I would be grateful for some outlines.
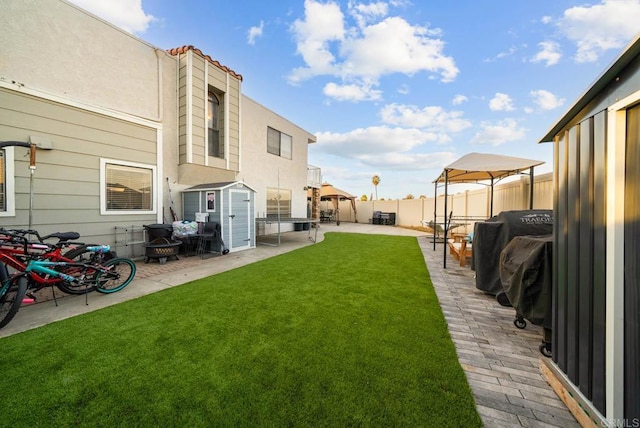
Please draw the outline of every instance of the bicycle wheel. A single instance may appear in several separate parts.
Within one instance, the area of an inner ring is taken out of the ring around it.
[[[0,328],[1,328],[8,324],[14,317],[17,313],[21,305],[27,289],[28,281],[25,276],[21,276],[13,281],[9,280],[3,285],[2,289],[7,289],[0,298]],[[3,265],[5,270],[7,267]]]
[[[60,290],[68,294],[80,295],[95,290],[95,281],[97,271],[92,269],[78,266],[62,266],[55,269],[59,271],[71,276],[78,277],[83,277],[83,281],[76,283],[69,283],[65,281],[57,282],[56,285]],[[62,257],[77,263],[92,264],[101,264],[114,257],[111,253],[99,253],[87,250],[87,248],[96,245],[92,244],[88,244],[79,246],[66,252]]]
[[[132,260],[125,258],[114,258],[104,263],[102,266],[110,270],[105,272],[103,271],[98,274],[96,285],[96,290],[101,293],[113,293],[121,290],[127,286],[134,278],[136,271],[136,265]]]

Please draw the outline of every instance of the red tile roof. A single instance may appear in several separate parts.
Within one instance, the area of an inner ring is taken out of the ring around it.
[[[191,45],[186,45],[184,46],[167,50],[168,53],[173,56],[176,56],[180,54],[183,54],[190,50],[205,59],[212,64],[233,76],[242,81],[243,79],[242,75],[237,73],[229,68],[221,64],[217,60],[213,60],[209,55],[205,55],[200,49],[198,49]]]

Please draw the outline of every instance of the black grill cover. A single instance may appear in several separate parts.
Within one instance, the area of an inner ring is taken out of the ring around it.
[[[500,274],[505,293],[517,313],[534,324],[548,329],[552,329],[551,310],[552,253],[552,234],[543,236],[521,236],[513,238],[501,253]]]
[[[515,236],[532,235],[545,235],[552,234],[553,220],[553,210],[518,210],[516,211],[505,211],[484,222],[475,223],[471,267],[476,273],[476,288],[494,295],[504,290],[500,278],[500,253]]]

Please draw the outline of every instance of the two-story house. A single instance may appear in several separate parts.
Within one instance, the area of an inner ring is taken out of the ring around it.
[[[4,47],[0,69],[0,142],[13,141],[38,144],[35,170],[29,167],[29,148],[8,146],[0,150],[0,227],[32,227],[44,233],[65,230],[79,231],[85,241],[127,245],[143,238],[143,224],[170,223],[176,217],[183,220],[182,191],[204,184],[238,183],[252,190],[254,216],[265,214],[274,188],[288,200],[290,214],[306,215],[307,145],[316,141],[313,135],[243,95],[241,74],[223,65],[191,45],[164,50],[150,44],[63,0],[7,0],[0,5],[0,44]]]

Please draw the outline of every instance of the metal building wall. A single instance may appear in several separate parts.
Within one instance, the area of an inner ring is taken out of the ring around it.
[[[640,167],[640,111],[640,107],[634,107],[627,110],[626,150],[625,219],[624,239],[625,243],[624,254],[625,277],[624,284],[624,341],[625,345],[624,356],[625,389],[624,408],[625,417],[630,421],[638,421],[640,417],[640,301],[640,272],[638,260],[640,253]]]
[[[603,253],[605,246],[605,214],[606,200],[605,187],[606,111],[602,111],[569,128],[555,144],[555,181],[556,185],[554,201],[555,220],[554,231],[554,248],[553,319],[553,360],[601,413],[605,412],[605,303],[605,258]]]

